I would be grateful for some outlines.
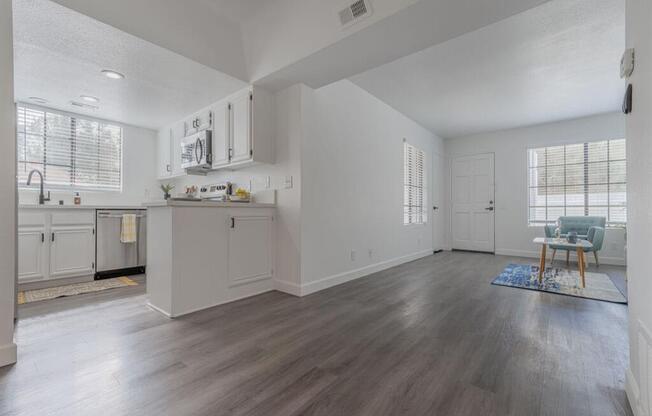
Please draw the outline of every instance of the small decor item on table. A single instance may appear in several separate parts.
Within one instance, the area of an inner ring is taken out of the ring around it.
[[[249,202],[250,200],[250,193],[246,190],[242,188],[237,188],[237,189],[234,194],[230,195],[230,199],[231,201],[240,202]]]
[[[80,205],[81,203],[81,197],[78,191],[74,195],[74,204],[76,205]]]
[[[170,191],[171,192],[174,188],[174,186],[170,184],[162,184],[160,187],[161,189],[164,193],[164,199],[167,200],[171,197]]]
[[[569,243],[574,244],[578,243],[577,242],[577,232],[573,231],[571,231],[570,233],[569,231],[567,238]]]
[[[186,197],[191,198],[196,198],[196,195],[198,191],[198,187],[195,185],[185,186],[185,191]]]

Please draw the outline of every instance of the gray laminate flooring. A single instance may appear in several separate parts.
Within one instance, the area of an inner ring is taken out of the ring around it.
[[[14,366],[0,369],[0,414],[5,415],[369,415],[573,415],[632,415],[623,388],[628,355],[626,306],[545,293],[489,285],[507,263],[537,261],[474,253],[443,252],[302,298],[271,292],[171,321],[145,306],[144,285],[23,306],[16,334],[20,361]],[[623,287],[624,268],[602,266]]]

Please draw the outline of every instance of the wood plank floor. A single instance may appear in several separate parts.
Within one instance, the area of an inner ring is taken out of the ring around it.
[[[551,294],[489,285],[507,263],[537,261],[474,253],[444,252],[302,298],[271,292],[171,321],[145,307],[144,285],[21,306],[16,338],[19,346],[19,363],[0,370],[0,414],[5,415],[369,415],[574,415],[632,415],[623,388],[628,355],[626,306]],[[622,281],[624,268],[602,266],[601,270]]]

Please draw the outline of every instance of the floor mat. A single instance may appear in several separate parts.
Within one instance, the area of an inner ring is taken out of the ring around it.
[[[138,285],[138,283],[127,277],[120,277],[116,278],[106,279],[49,288],[22,291],[18,293],[18,303],[21,304],[57,298],[107,290],[121,287]]]

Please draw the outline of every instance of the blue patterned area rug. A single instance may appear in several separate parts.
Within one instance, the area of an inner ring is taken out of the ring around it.
[[[498,277],[491,284],[560,294],[615,303],[627,304],[627,300],[607,275],[602,273],[585,272],[586,288],[580,288],[580,276],[578,271],[551,267],[547,267],[544,272],[543,282],[539,285],[538,278],[539,265],[509,264]]]

